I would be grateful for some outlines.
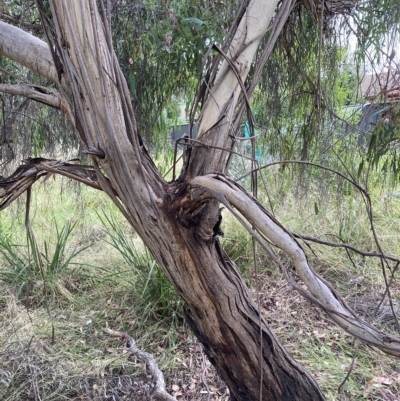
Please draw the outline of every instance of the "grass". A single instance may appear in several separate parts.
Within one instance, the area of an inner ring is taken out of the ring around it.
[[[68,221],[60,230],[56,223],[53,229],[55,237],[54,243],[44,242],[42,246],[37,242],[33,232],[28,231],[26,241],[26,245],[17,244],[13,243],[9,235],[4,235],[0,236],[0,256],[2,256],[4,266],[0,268],[0,280],[16,288],[16,294],[18,298],[24,298],[30,302],[38,303],[37,294],[39,290],[43,290],[43,295],[45,298],[50,296],[54,298],[61,296],[66,298],[69,302],[73,302],[73,296],[59,279],[64,271],[69,267],[79,265],[73,260],[89,246],[69,249],[68,242],[76,223],[72,224]]]
[[[145,350],[154,354],[166,376],[168,385],[180,399],[200,400],[209,398],[203,383],[205,377],[213,393],[210,400],[227,400],[226,390],[205,358],[200,345],[192,337],[181,316],[183,305],[149,253],[115,208],[104,195],[89,188],[78,189],[65,179],[38,185],[34,190],[31,223],[42,262],[48,269],[48,282],[60,282],[73,298],[65,297],[55,290],[48,299],[51,317],[42,302],[27,303],[18,295],[21,283],[1,273],[10,263],[5,254],[9,248],[15,253],[14,263],[26,266],[26,238],[22,200],[0,214],[0,235],[2,256],[0,260],[0,399],[7,400],[43,399],[49,400],[72,399],[123,399],[128,388],[133,388],[138,400],[146,400],[146,375],[141,362],[128,360],[121,350],[121,344],[103,334],[101,328],[106,326],[128,332]],[[395,400],[400,391],[400,370],[398,362],[361,345],[352,373],[339,396],[338,387],[346,375],[352,359],[354,340],[324,317],[323,313],[292,291],[271,262],[260,250],[256,256],[258,279],[256,283],[250,238],[243,228],[224,211],[222,243],[232,258],[239,266],[256,299],[256,286],[260,294],[261,307],[268,322],[292,355],[315,376],[328,400]],[[265,205],[272,204],[276,217],[291,230],[312,235],[339,234],[359,248],[374,249],[374,244],[360,197],[354,194],[337,197],[334,186],[320,198],[318,188],[311,183],[307,193],[300,197],[291,183],[289,174],[272,171],[264,177],[269,184],[269,198],[260,188],[260,197]],[[365,305],[372,295],[381,296],[384,288],[379,262],[352,254],[353,264],[344,251],[313,244],[311,249],[305,248],[315,269],[337,286],[341,294],[353,303],[362,300]],[[400,199],[376,186],[373,196],[376,229],[385,252],[400,255],[398,227],[399,223]],[[32,286],[33,295],[43,297],[43,288]],[[394,330],[392,323],[376,321],[390,331]],[[399,287],[393,287],[394,297],[400,298]],[[51,343],[53,324],[56,342]],[[38,283],[42,278],[36,276],[33,282]]]

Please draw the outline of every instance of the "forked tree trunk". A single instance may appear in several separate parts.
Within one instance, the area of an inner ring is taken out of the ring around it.
[[[112,41],[104,11],[101,20],[95,0],[78,1],[54,0],[50,2],[54,26],[49,27],[44,19],[50,46],[16,28],[0,22],[0,53],[20,63],[57,84],[60,90],[23,85],[0,85],[0,91],[28,97],[58,108],[68,115],[88,153],[92,155],[98,182],[92,183],[93,171],[83,181],[96,187],[100,186],[113,200],[150,250],[189,308],[188,321],[195,334],[202,343],[210,359],[228,385],[233,400],[324,400],[314,378],[291,358],[262,319],[235,265],[222,250],[218,241],[221,203],[237,216],[275,262],[279,264],[265,237],[289,255],[299,277],[307,287],[299,286],[281,264],[282,272],[297,291],[323,308],[333,320],[351,334],[391,355],[400,357],[400,340],[378,330],[357,317],[329,284],[315,273],[294,236],[279,225],[258,202],[237,185],[221,175],[227,152],[222,149],[232,149],[237,101],[257,47],[274,15],[277,29],[271,37],[276,37],[291,9],[292,1],[283,1],[278,15],[274,12],[279,0],[260,0],[244,1],[235,35],[229,48],[225,50],[226,56],[202,111],[198,141],[187,153],[187,162],[178,180],[169,184],[162,178],[150,158],[138,134],[128,89],[112,48]],[[27,175],[36,173],[34,167],[28,166],[24,173],[0,182],[0,196],[12,200],[32,183]],[[57,164],[43,167],[46,171],[57,172]]]
[[[99,147],[105,152],[105,160],[96,160],[109,181],[103,180],[103,188],[112,196],[143,240],[190,309],[188,320],[193,331],[203,345],[208,356],[228,385],[233,400],[272,400],[323,400],[321,392],[312,377],[291,358],[260,316],[257,308],[235,265],[221,249],[214,228],[219,222],[219,203],[197,189],[192,192],[187,181],[169,184],[163,180],[149,158],[139,139],[126,85],[111,47],[111,38],[101,28],[102,23],[93,1],[85,2],[85,6],[79,8],[75,2],[53,1],[52,9],[57,30],[60,55],[68,85],[72,88],[72,109],[76,109],[75,125],[87,147]],[[237,98],[241,89],[231,68],[225,63],[215,85],[216,89],[203,114],[199,137],[206,143],[225,148],[229,137],[229,130],[223,131],[233,114]],[[241,55],[234,61],[243,80],[247,75],[253,55],[273,15],[277,0],[270,2],[257,1],[256,8],[251,14],[244,14],[238,31],[242,32],[235,38],[230,56]],[[220,170],[225,156],[222,151],[212,151],[202,148],[193,152],[188,177]],[[219,130],[212,131],[212,124],[220,119]],[[225,109],[222,116],[227,124],[221,123],[221,109]],[[256,30],[250,34],[249,21]],[[60,37],[69,47],[62,48]],[[223,95],[219,101],[217,90]],[[204,156],[209,158],[204,165]]]
[[[2,52],[56,82],[64,94],[54,97],[52,93],[41,95],[50,97],[53,106],[60,102],[60,107],[70,118],[86,148],[93,154],[101,155],[101,159],[93,155],[93,163],[98,166],[98,178],[103,189],[116,203],[152,253],[189,308],[188,322],[212,362],[228,385],[233,400],[307,401],[324,400],[317,384],[308,372],[293,360],[268,327],[258,310],[234,263],[228,258],[218,242],[219,202],[210,198],[210,194],[190,183],[196,176],[221,171],[226,154],[214,147],[227,148],[231,146],[230,126],[241,89],[237,79],[245,80],[258,44],[265,33],[278,1],[254,0],[241,16],[241,22],[228,53],[234,67],[225,62],[216,80],[214,89],[203,111],[199,139],[205,146],[194,149],[189,163],[179,182],[168,183],[162,178],[149,157],[139,137],[127,87],[113,51],[109,29],[100,17],[95,0],[79,1],[55,0],[50,3],[55,27],[53,54],[56,68],[49,66],[48,54],[39,42],[35,42],[37,54],[43,54],[47,61],[41,68],[35,61],[25,61],[20,51],[13,55],[13,49],[3,45]]]

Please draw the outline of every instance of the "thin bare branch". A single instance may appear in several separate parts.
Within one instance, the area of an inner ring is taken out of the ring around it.
[[[390,355],[400,357],[400,339],[382,332],[361,319],[351,310],[332,287],[332,286],[316,273],[308,261],[305,253],[294,237],[277,222],[257,200],[236,183],[221,175],[209,175],[194,178],[191,182],[192,191],[200,187],[209,192],[212,197],[218,200],[237,215],[239,212],[242,223],[254,237],[255,233],[249,226],[250,224],[269,242],[264,241],[258,234],[256,238],[267,252],[269,248],[268,242],[282,250],[290,257],[299,277],[307,287],[307,292],[293,281],[289,280],[301,294],[311,300],[324,309],[331,318],[346,331],[362,341],[378,348]],[[282,270],[282,267],[271,252],[268,252]],[[285,275],[286,279],[290,279],[289,275]],[[243,224],[245,219],[249,224]]]
[[[358,248],[354,246],[349,244],[323,240],[321,238],[309,236],[297,233],[292,233],[294,237],[307,241],[313,242],[331,247],[339,248],[343,248],[354,252],[362,256],[371,257],[377,257],[382,258],[396,262],[400,263],[400,258],[396,257],[396,256],[374,251],[365,251]]]
[[[110,329],[107,327],[102,330],[110,336],[119,337],[125,341],[125,347],[129,354],[138,358],[145,362],[148,371],[151,376],[151,393],[152,399],[162,401],[176,401],[176,398],[169,395],[165,389],[165,382],[163,374],[159,368],[155,359],[154,356],[138,348],[134,339],[126,333]]]
[[[69,161],[65,162],[61,161],[41,158],[25,159],[22,165],[20,165],[12,175],[6,178],[0,177],[0,199],[4,199],[0,203],[0,211],[4,209],[33,185],[38,180],[42,177],[53,173],[62,175],[76,180],[101,191],[102,189],[98,181],[97,173],[92,166],[77,164],[76,161]]]

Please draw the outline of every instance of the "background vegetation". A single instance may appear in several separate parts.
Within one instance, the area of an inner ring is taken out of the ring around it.
[[[0,214],[0,398],[6,400],[47,399],[128,399],[133,388],[136,399],[147,399],[146,376],[142,364],[126,359],[119,344],[100,331],[106,325],[130,333],[144,349],[154,354],[166,375],[169,390],[181,399],[227,400],[229,395],[184,323],[184,306],[148,251],[105,195],[60,178],[51,178],[33,188],[30,216],[32,231],[26,234],[24,198]],[[372,215],[379,242],[385,253],[400,255],[399,242],[400,205],[398,148],[400,119],[394,118],[391,126],[380,124],[360,143],[358,131],[344,131],[345,122],[357,123],[359,116],[345,107],[363,102],[358,88],[364,74],[390,66],[398,68],[398,1],[367,1],[350,14],[319,16],[302,6],[294,10],[264,72],[252,102],[261,164],[292,160],[315,162],[340,172],[370,192],[373,213],[369,217],[360,191],[337,175],[312,165],[280,163],[260,171],[258,197],[289,230],[336,242],[345,241],[361,249],[376,250],[369,219]],[[114,44],[126,76],[141,131],[161,170],[167,174],[175,158],[168,141],[169,126],[186,120],[200,79],[207,74],[202,61],[208,45],[223,42],[240,1],[167,1],[162,3],[144,0],[140,2],[117,2],[113,11]],[[400,371],[398,362],[360,345],[350,376],[338,394],[358,345],[291,289],[270,261],[260,251],[253,255],[251,240],[238,223],[224,211],[221,241],[242,272],[270,325],[292,354],[314,374],[329,400],[397,400],[400,392]],[[1,94],[0,158],[5,176],[22,157],[53,156],[67,159],[80,156],[80,149],[67,121],[52,109],[16,97]],[[315,269],[334,284],[358,313],[391,332],[396,328],[386,301],[376,310],[385,290],[380,261],[340,249],[315,244],[306,249]],[[39,18],[29,1],[2,1],[0,13],[7,20],[42,36]],[[251,146],[242,140],[229,172],[245,187],[252,188],[249,176]],[[39,86],[44,82],[8,60],[0,58],[0,67],[12,74],[1,73],[2,83],[30,82]],[[391,288],[395,307],[399,312],[400,292],[397,283]],[[245,118],[237,136],[243,136]]]
[[[107,326],[128,332],[148,351],[154,353],[167,378],[169,389],[182,399],[206,399],[227,400],[227,392],[183,322],[184,307],[148,252],[106,196],[88,188],[80,188],[66,180],[57,178],[38,185],[34,190],[32,210],[32,227],[44,265],[44,273],[35,273],[36,261],[28,251],[24,221],[24,204],[15,204],[0,215],[2,249],[0,267],[1,288],[0,393],[3,400],[22,400],[39,394],[47,399],[73,398],[92,399],[96,396],[105,399],[113,394],[121,399],[133,388],[138,399],[146,399],[146,381],[142,365],[136,361],[128,361],[121,351],[121,346],[103,333],[101,328]],[[224,212],[222,241],[231,256],[238,264],[256,299],[258,291],[264,316],[291,353],[313,373],[330,400],[340,399],[337,391],[350,366],[354,350],[354,340],[326,319],[323,314],[294,292],[267,258],[259,251],[256,255],[256,277],[250,238],[236,221]],[[307,195],[298,196],[298,187],[293,182],[290,167],[282,171],[275,167],[265,172],[264,178],[268,185],[268,194],[261,192],[260,196],[272,205],[276,216],[291,230],[327,238],[340,235],[350,239],[352,245],[365,249],[373,249],[374,245],[364,207],[358,195],[352,192],[338,196],[336,187],[332,184],[327,187],[332,196],[320,196],[319,179],[309,181]],[[352,253],[350,262],[344,250],[312,245],[308,253],[316,270],[335,285],[357,311],[390,332],[396,330],[386,302],[375,315],[375,309],[384,292],[384,286],[379,259],[367,259]],[[400,389],[400,373],[398,362],[362,345],[358,351],[354,367],[343,389],[345,396],[352,400],[378,400],[384,397],[395,400]],[[376,173],[373,195],[375,226],[386,253],[399,254],[398,224],[400,209],[400,198],[395,190],[386,188]],[[69,226],[72,230],[63,252],[58,253],[57,269],[51,269],[49,264]],[[400,290],[395,285],[392,289],[396,305],[400,299]],[[5,257],[9,248],[19,257],[12,259]],[[80,251],[75,258],[66,263],[69,257]],[[318,210],[310,206],[318,203]]]

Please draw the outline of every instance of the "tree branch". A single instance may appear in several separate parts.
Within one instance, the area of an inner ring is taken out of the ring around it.
[[[23,96],[30,99],[43,103],[61,110],[73,121],[71,111],[68,103],[63,96],[61,96],[59,92],[52,88],[45,87],[37,85],[26,85],[0,84],[0,92],[6,93],[19,96]]]
[[[0,204],[0,211],[4,209],[15,200],[38,180],[45,175],[56,173],[74,179],[98,190],[102,190],[95,170],[92,166],[77,164],[71,161],[65,162],[41,158],[23,160],[23,164],[17,168],[13,174],[7,178],[0,177],[0,199],[4,199]]]
[[[392,261],[400,263],[400,258],[392,255],[374,251],[365,251],[357,248],[351,244],[334,242],[330,241],[326,241],[319,238],[305,235],[293,232],[292,235],[296,238],[306,241],[308,241],[335,248],[343,248],[347,250],[350,250],[362,256],[369,257],[374,257],[383,258]],[[330,235],[329,233],[325,235]]]
[[[306,255],[293,236],[282,227],[268,212],[261,204],[236,183],[221,175],[209,175],[193,178],[190,183],[192,192],[201,187],[210,193],[212,197],[224,204],[231,212],[243,222],[249,222],[244,225],[263,247],[268,251],[270,242],[286,253],[291,259],[298,275],[307,287],[306,291],[297,285],[273,253],[269,252],[273,259],[279,266],[290,283],[304,296],[323,308],[330,317],[347,332],[363,341],[380,349],[387,354],[400,357],[400,339],[386,334],[371,326],[356,315],[326,281],[315,272],[309,263]]]
[[[36,73],[50,80],[51,82],[59,84],[58,76],[48,44],[34,36],[16,27],[0,21],[0,54],[9,58],[26,67]]]
[[[28,30],[32,30],[37,32],[39,33],[43,33],[43,29],[41,24],[39,23],[31,22],[23,20],[22,18],[13,16],[3,12],[0,12],[0,18],[9,21],[11,25],[18,26],[16,25],[22,26],[28,29]]]
[[[151,395],[152,399],[160,401],[176,401],[176,398],[168,394],[165,389],[165,383],[163,375],[160,369],[158,368],[157,363],[153,355],[139,349],[136,344],[135,340],[130,336],[123,332],[112,330],[107,327],[102,329],[107,335],[113,336],[120,337],[126,341],[126,348],[129,354],[138,358],[145,362],[152,379],[152,384]]]

